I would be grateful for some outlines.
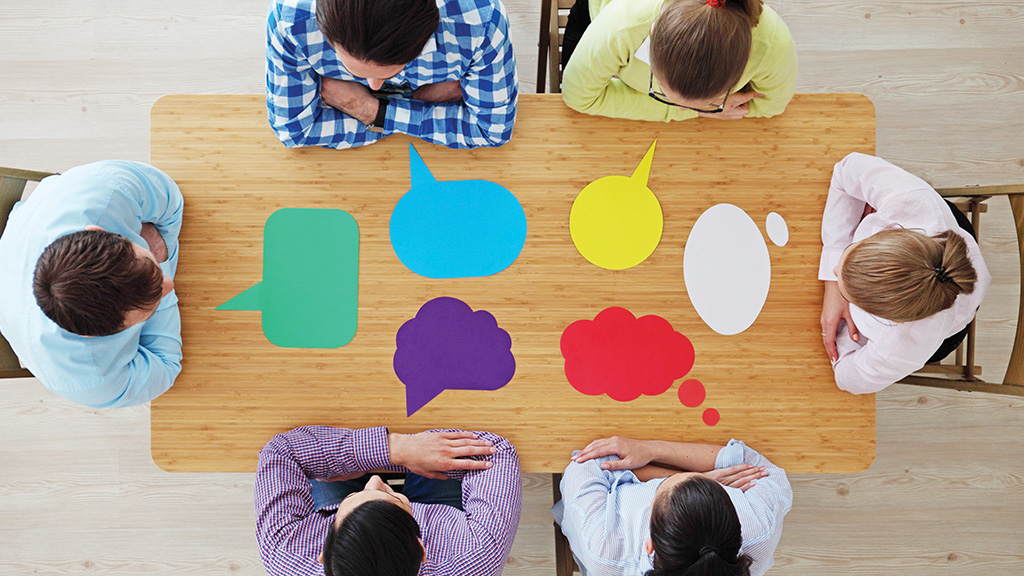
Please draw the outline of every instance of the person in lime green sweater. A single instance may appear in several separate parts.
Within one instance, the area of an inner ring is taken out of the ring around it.
[[[570,108],[590,114],[639,120],[666,121],[703,117],[725,119],[774,116],[783,112],[794,94],[797,74],[796,50],[788,28],[775,11],[759,0],[577,0],[570,14],[563,42],[563,99]]]

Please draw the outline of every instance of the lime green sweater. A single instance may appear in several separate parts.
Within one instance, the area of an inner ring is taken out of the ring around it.
[[[635,57],[636,51],[648,37],[653,23],[667,0],[590,0],[591,22],[564,71],[562,86],[563,99],[570,108],[590,114],[632,119],[665,121],[689,119],[697,116],[696,112],[661,103],[648,96],[651,66]],[[734,92],[749,84],[766,97],[751,99],[749,117],[769,117],[782,113],[794,94],[797,74],[797,61],[794,43],[786,25],[772,8],[765,5],[758,24],[753,30],[751,56]]]

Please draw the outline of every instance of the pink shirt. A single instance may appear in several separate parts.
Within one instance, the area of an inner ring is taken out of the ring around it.
[[[959,295],[951,308],[917,321],[899,323],[871,315],[850,303],[851,315],[859,333],[859,343],[851,339],[843,321],[835,339],[839,358],[833,365],[838,388],[857,394],[877,392],[923,367],[945,339],[961,330],[972,320],[988,289],[991,278],[976,241],[959,226],[943,198],[923,180],[880,158],[853,152],[835,166],[822,222],[823,247],[818,278],[823,281],[836,280],[833,270],[847,247],[882,230],[899,226],[932,236],[952,229],[967,243],[969,257],[979,277],[972,293]],[[866,205],[872,206],[877,211],[861,219]]]

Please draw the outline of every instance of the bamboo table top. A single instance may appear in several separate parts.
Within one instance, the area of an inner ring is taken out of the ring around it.
[[[453,150],[398,135],[356,150],[285,149],[269,130],[263,95],[167,96],[155,103],[151,115],[151,162],[178,182],[186,201],[176,282],[182,323],[183,369],[173,388],[152,402],[152,456],[165,471],[247,472],[255,470],[258,450],[275,434],[307,423],[358,428],[385,424],[398,433],[440,427],[489,430],[509,438],[518,449],[524,472],[560,472],[571,452],[595,438],[617,434],[640,438],[723,443],[738,437],[791,472],[858,472],[867,468],[875,457],[875,397],[851,395],[837,388],[820,337],[821,284],[816,278],[820,249],[820,222],[833,164],[850,152],[875,152],[875,111],[867,97],[849,94],[800,94],[784,115],[773,119],[655,123],[592,117],[568,110],[557,95],[523,94],[512,142],[499,148]],[[286,207],[341,208],[356,218],[360,230],[358,332],[350,343],[338,349],[280,348],[265,339],[260,312],[214,311],[217,306],[263,279],[263,224],[274,211]],[[507,270],[490,277],[436,280],[416,275],[399,262],[388,236],[391,211],[410,186],[408,143],[412,141],[437,180],[486,179],[500,184],[517,196],[527,216],[528,236],[520,256]],[[708,394],[700,408],[687,408],[677,399],[678,380],[666,393],[625,402],[578,393],[566,380],[559,341],[566,326],[613,306],[665,318],[694,344],[696,362],[686,377],[702,381]],[[407,418],[404,387],[392,368],[396,332],[427,300],[448,295],[491,313],[511,336],[517,371],[509,384],[495,391],[447,390]],[[744,208],[763,233],[766,214],[779,211],[789,224],[790,240],[783,248],[768,242],[772,272],[771,289],[757,322],[737,336],[722,336],[707,328],[688,299],[682,269],[684,243],[696,219],[709,207],[723,201]],[[660,200],[665,225],[660,245],[646,261],[633,268],[612,272],[592,265],[579,255],[569,235],[569,212],[576,195],[591,181],[607,175],[631,175],[654,140],[658,139],[648,186]],[[710,427],[701,420],[704,408],[718,409],[721,421]]]

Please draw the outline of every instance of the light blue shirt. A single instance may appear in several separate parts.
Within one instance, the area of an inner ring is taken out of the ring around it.
[[[57,238],[95,224],[145,247],[149,246],[139,233],[144,222],[154,223],[167,247],[168,257],[159,267],[173,279],[178,258],[178,236],[181,226],[184,200],[176,184],[165,173],[145,164],[122,161],[103,161],[71,169],[61,175],[45,178],[25,201],[17,203],[0,240],[0,330],[24,365],[49,389],[74,402],[97,408],[125,407],[145,403],[169,389],[181,369],[181,329],[176,295],[173,291],[163,298],[152,318],[113,335],[87,338],[61,329],[41,311],[32,290],[35,266],[44,249]]]
[[[617,460],[618,456],[607,456],[582,463],[571,462],[565,470],[560,487],[563,499],[551,509],[555,519],[570,544],[574,556],[584,576],[641,576],[653,567],[652,557],[645,552],[644,544],[650,537],[650,509],[657,489],[664,479],[658,479],[642,482],[629,470],[608,471],[600,469],[603,462]],[[750,575],[761,576],[772,566],[774,551],[781,537],[783,517],[791,509],[793,494],[784,471],[738,440],[731,440],[717,455],[715,469],[724,468],[745,463],[758,467],[764,466],[769,474],[747,491],[725,487],[739,517],[743,542],[740,551],[753,557]]]

